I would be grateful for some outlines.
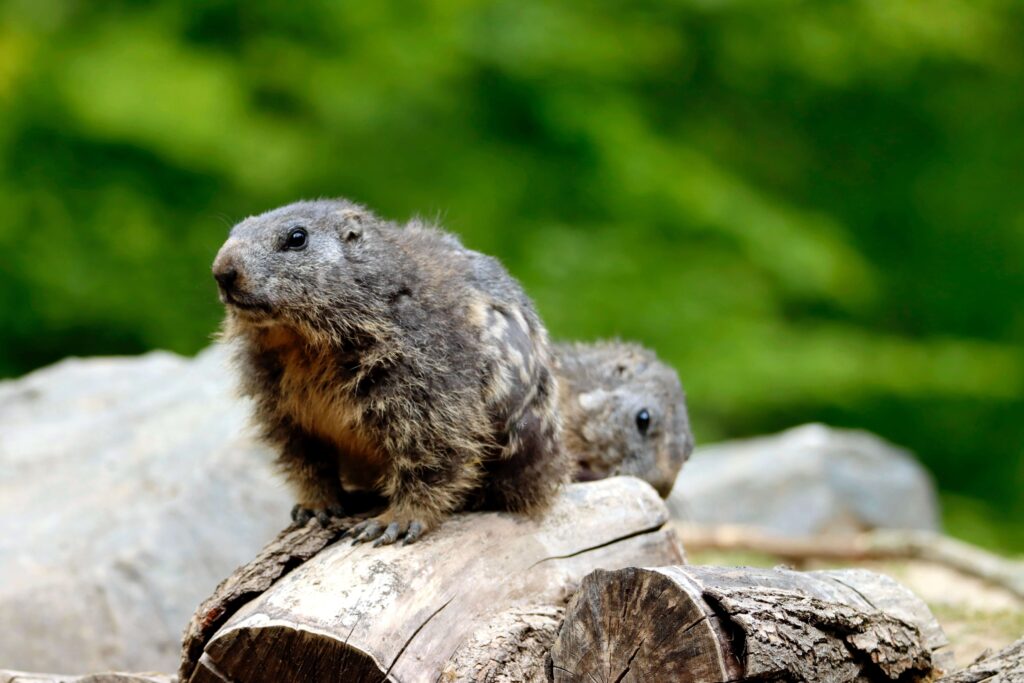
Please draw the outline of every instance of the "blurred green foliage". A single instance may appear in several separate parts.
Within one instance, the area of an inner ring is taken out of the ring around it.
[[[678,368],[687,387],[700,441],[773,430],[809,419],[867,428],[916,450],[941,482],[952,531],[1001,547],[1024,549],[1024,51],[1024,4],[1010,0],[679,0],[343,2],[77,2],[70,0],[6,0],[0,14],[0,375],[16,375],[66,355],[129,353],[160,347],[191,354],[208,343],[221,315],[207,267],[230,225],[240,218],[301,197],[345,195],[392,217],[437,216],[474,248],[499,256],[528,287],[556,337],[586,339],[616,335],[645,342]]]

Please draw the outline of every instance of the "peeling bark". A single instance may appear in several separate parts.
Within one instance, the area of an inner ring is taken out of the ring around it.
[[[345,539],[327,547],[277,580],[270,575],[292,560],[260,562],[270,571],[251,571],[224,594],[241,597],[212,599],[212,606],[228,605],[222,624],[207,642],[189,679],[193,682],[259,681],[528,681],[545,679],[545,660],[566,602],[586,574],[597,568],[616,568],[639,563],[655,565],[681,563],[682,555],[673,532],[663,528],[668,512],[655,491],[647,484],[630,477],[568,486],[549,513],[539,520],[502,513],[473,513],[458,515],[414,545],[373,548],[367,544],[352,547]],[[307,540],[302,553],[277,548],[267,558],[297,558],[319,543],[330,542],[326,533]]]
[[[1024,680],[1024,637],[1003,649],[993,654],[986,654],[964,669],[954,674],[940,678],[936,683],[1018,683]]]
[[[549,604],[514,608],[497,616],[461,646],[453,657],[444,665],[440,681],[487,681],[491,683],[519,683],[523,681],[544,681],[546,658],[564,614],[564,605]]]
[[[874,560],[914,559],[944,566],[966,575],[975,577],[1007,591],[1024,600],[1024,562],[1007,559],[960,540],[929,531],[906,529],[877,529],[849,535],[832,535],[816,537],[787,537],[744,526],[711,526],[677,523],[684,545],[690,552],[713,551],[751,551],[774,556],[791,564],[799,564],[811,559],[850,563]]]
[[[837,683],[872,681],[923,681],[935,673],[935,656],[948,642],[926,606],[910,592],[889,578],[861,570],[800,573],[787,570],[704,567],[666,567],[655,569],[630,568],[616,571],[598,571],[586,577],[567,609],[565,619],[553,646],[551,677],[555,682],[634,682],[667,680],[684,682],[721,683],[740,681],[826,681]]]

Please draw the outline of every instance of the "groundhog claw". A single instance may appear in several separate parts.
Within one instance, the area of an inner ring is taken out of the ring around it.
[[[348,534],[354,537],[351,545],[357,545],[363,542],[373,540],[380,536],[384,531],[384,526],[376,518],[372,518],[359,523],[352,527]]]
[[[400,532],[400,528],[398,522],[391,522],[384,531],[382,535],[373,543],[374,547],[378,547],[382,545],[389,545],[394,543],[397,539]]]
[[[415,520],[407,524],[396,521],[389,522],[386,527],[380,520],[374,518],[362,522],[351,528],[348,534],[354,537],[352,542],[352,546],[369,541],[374,541],[373,548],[393,544],[400,539],[403,539],[402,545],[407,545],[416,541],[424,532],[425,526],[422,522]]]
[[[302,526],[309,522],[314,517],[319,521],[321,525],[326,527],[330,522],[332,518],[342,517],[346,515],[346,511],[339,505],[333,505],[326,508],[310,508],[299,504],[292,507],[291,517],[294,522],[300,526]]]
[[[415,542],[422,534],[424,530],[424,525],[417,520],[411,522],[404,538],[403,545],[408,545]]]
[[[299,504],[293,506],[291,513],[291,517],[294,522],[301,526],[306,524],[311,517],[311,510],[305,508]]]

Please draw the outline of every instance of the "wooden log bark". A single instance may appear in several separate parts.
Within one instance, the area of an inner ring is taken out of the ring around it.
[[[210,638],[238,608],[267,590],[284,575],[310,558],[341,536],[355,523],[377,512],[372,510],[361,515],[345,518],[333,518],[326,527],[314,520],[304,525],[291,525],[265,546],[253,560],[239,568],[219,584],[213,594],[197,608],[185,629],[182,640],[182,654],[178,675],[181,681],[188,681],[192,675],[204,648]]]
[[[936,683],[1018,683],[1024,680],[1024,636],[1022,638],[996,653],[984,655],[969,666],[953,674],[940,678]]]
[[[833,535],[817,537],[786,537],[752,528],[732,525],[712,526],[678,523],[677,527],[686,548],[692,553],[706,550],[727,551],[752,551],[774,556],[791,563],[801,563],[811,559],[850,562],[869,560],[916,559],[948,567],[963,574],[975,577],[1006,590],[1018,598],[1024,599],[1024,562],[1007,559],[960,540],[929,531],[905,529],[879,529],[848,535]]]
[[[925,604],[892,579],[862,569],[802,573],[783,569],[767,569],[678,566],[649,569],[629,568],[616,571],[598,571],[587,576],[570,604],[551,653],[551,677],[556,683],[674,681],[699,683],[778,680],[846,682],[881,681],[922,681],[934,673],[936,656],[949,643]]]
[[[244,681],[507,681],[545,680],[545,661],[567,603],[583,576],[597,568],[613,569],[636,564],[660,565],[682,563],[682,552],[671,530],[662,528],[668,517],[666,507],[652,487],[636,479],[623,477],[567,486],[550,512],[536,520],[503,513],[470,513],[456,516],[414,545],[373,548],[367,544],[352,547],[345,538],[319,552],[232,613],[208,641],[188,679],[194,683]]]

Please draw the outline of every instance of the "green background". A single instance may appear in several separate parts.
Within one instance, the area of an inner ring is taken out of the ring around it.
[[[869,429],[915,450],[939,479],[950,530],[996,548],[1024,550],[1024,3],[1009,0],[781,0],[318,2],[87,2],[24,0],[0,4],[0,376],[14,376],[68,355],[133,353],[159,347],[190,354],[207,345],[221,315],[208,267],[229,226],[240,218],[303,197],[346,195],[391,218],[438,217],[472,247],[499,256],[534,296],[555,337],[622,337],[646,343],[680,370],[701,442],[769,431],[812,420]]]

